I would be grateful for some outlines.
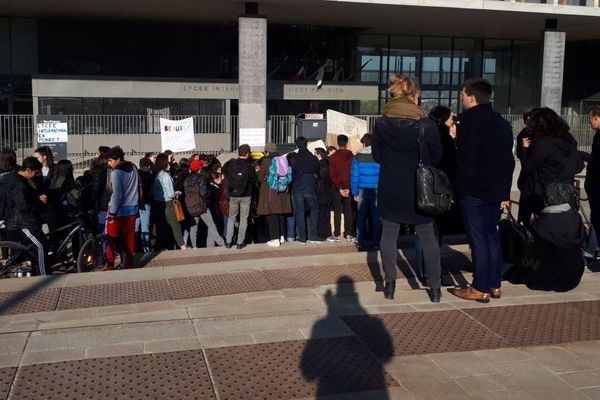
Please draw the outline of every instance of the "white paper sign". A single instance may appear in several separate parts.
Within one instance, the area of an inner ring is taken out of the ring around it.
[[[265,128],[239,128],[239,144],[247,144],[251,147],[264,147],[266,142],[266,132]]]
[[[196,146],[194,132],[193,118],[189,118],[176,121],[160,118],[161,136],[161,145],[162,151],[170,150],[174,152],[181,152],[195,150]]]
[[[314,154],[316,148],[321,148],[326,149],[327,146],[325,144],[323,140],[316,140],[318,141],[310,142],[307,144],[307,148],[310,152]]]
[[[327,110],[327,133],[335,134],[338,135],[343,134],[350,137],[355,135],[361,138],[368,130],[367,121],[349,115],[332,110]]]
[[[37,124],[38,142],[39,144],[60,143],[66,143],[68,140],[68,124],[65,122],[45,122]]]

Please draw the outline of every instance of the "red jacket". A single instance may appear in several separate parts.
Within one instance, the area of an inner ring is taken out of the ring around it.
[[[344,149],[338,149],[329,159],[329,174],[332,188],[337,189],[350,189],[350,177],[351,165],[353,154],[350,150]]]

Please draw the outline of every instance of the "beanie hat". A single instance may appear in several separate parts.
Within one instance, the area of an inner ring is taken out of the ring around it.
[[[190,166],[190,170],[193,172],[197,172],[203,167],[203,163],[202,160],[195,160],[191,162]]]

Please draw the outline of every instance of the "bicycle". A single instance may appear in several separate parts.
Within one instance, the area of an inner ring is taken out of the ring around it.
[[[107,263],[106,256],[106,249],[111,248],[115,257],[113,269],[122,269],[125,258],[123,248],[112,238],[105,234],[94,235],[90,227],[89,218],[95,213],[91,212],[79,212],[72,216],[77,220],[45,235],[48,243],[52,243],[54,238],[61,238],[63,233],[68,231],[67,236],[61,240],[60,244],[56,250],[50,246],[46,251],[49,258],[47,264],[52,269],[57,266],[74,262],[77,272],[88,272],[102,270]],[[34,261],[38,261],[37,248],[33,243],[26,245],[13,241],[0,241],[0,277],[20,277],[32,275],[34,268]],[[71,249],[71,257],[68,256],[69,244]],[[76,244],[80,244],[79,249]]]

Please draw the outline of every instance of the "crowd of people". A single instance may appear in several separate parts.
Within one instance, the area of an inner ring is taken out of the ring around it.
[[[419,106],[420,88],[416,80],[396,74],[390,80],[390,99],[371,133],[362,136],[360,151],[351,152],[347,135],[337,135],[337,145],[310,151],[305,137],[295,139],[297,150],[283,155],[275,144],[267,144],[261,157],[255,157],[246,143],[237,148],[237,157],[222,164],[216,156],[194,153],[188,158],[175,159],[173,152],[147,153],[137,166],[127,160],[121,147],[100,147],[90,169],[75,180],[72,163],[64,159],[55,164],[51,148],[41,147],[17,165],[15,152],[6,148],[0,155],[0,220],[4,220],[2,233],[7,239],[33,242],[40,255],[39,275],[52,272],[43,262],[46,243],[42,224],[53,230],[70,219],[68,207],[95,211],[94,231],[119,239],[126,253],[125,267],[133,267],[135,252],[217,246],[243,248],[249,243],[262,243],[275,248],[287,243],[352,242],[361,250],[380,250],[385,275],[384,296],[393,300],[397,273],[397,239],[402,227],[413,226],[422,254],[422,277],[432,303],[441,301],[441,273],[440,250],[444,235],[466,232],[473,256],[474,280],[470,287],[449,289],[451,293],[465,299],[483,302],[499,297],[503,270],[500,240],[497,227],[503,209],[509,208],[514,161],[512,126],[491,108],[492,85],[481,78],[465,82],[461,91],[462,113],[455,117],[448,107],[436,106],[428,115]],[[584,158],[596,167],[598,149],[583,158],[568,126],[551,108],[536,108],[524,115],[526,126],[517,138],[516,154],[522,164],[518,184],[521,193],[518,219],[543,243],[535,275],[520,270],[510,274],[511,279],[541,289],[568,290],[578,283],[583,269],[578,259],[566,286],[564,274],[557,280],[539,278],[546,265],[554,262],[552,246],[579,248],[581,236],[576,194],[572,189],[574,178],[584,167]],[[415,170],[419,162],[442,169],[453,184],[456,205],[442,215],[432,216],[417,209]],[[114,256],[108,248],[106,271],[112,269]],[[600,110],[593,109],[590,116],[594,122],[600,120]],[[422,154],[417,143],[420,132],[424,134]],[[590,201],[597,201],[594,189],[589,187]],[[592,222],[597,222],[599,210],[592,214]],[[588,175],[596,173],[596,168],[588,168]]]

